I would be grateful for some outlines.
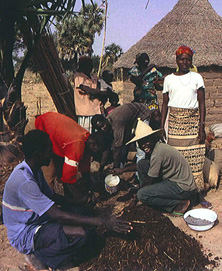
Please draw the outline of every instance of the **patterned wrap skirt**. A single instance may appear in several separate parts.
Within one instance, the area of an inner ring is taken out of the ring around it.
[[[205,157],[205,144],[199,144],[198,136],[199,128],[199,109],[191,109],[175,108],[169,107],[168,132],[168,144],[176,148],[187,160],[191,168],[199,192],[204,189],[203,168]]]

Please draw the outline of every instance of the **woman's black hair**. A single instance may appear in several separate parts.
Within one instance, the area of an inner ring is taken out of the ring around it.
[[[141,61],[142,60],[143,60],[147,59],[149,64],[150,60],[150,59],[147,53],[138,53],[136,56],[136,61],[135,62],[137,63]]]
[[[40,130],[31,130],[23,137],[22,142],[22,150],[26,158],[32,158],[36,153],[37,152],[44,152],[51,143],[49,142],[51,142],[48,134]]]

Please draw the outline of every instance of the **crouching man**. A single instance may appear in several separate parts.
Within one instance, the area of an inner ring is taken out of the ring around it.
[[[129,142],[138,141],[139,146],[146,154],[146,159],[140,160],[137,165],[137,168],[139,176],[140,188],[137,193],[139,201],[161,211],[169,213],[184,213],[192,203],[196,202],[198,193],[197,194],[197,189],[191,169],[185,158],[174,148],[160,141],[163,132],[162,129],[153,131],[150,126],[139,120],[136,129],[134,138]]]
[[[26,258],[32,266],[33,270],[44,270],[60,268],[65,262],[73,260],[77,261],[80,260],[83,254],[87,255],[85,249],[89,249],[91,244],[96,244],[90,238],[92,231],[91,227],[102,226],[108,229],[119,232],[129,232],[132,228],[129,222],[119,220],[114,217],[109,218],[95,217],[84,215],[87,210],[80,209],[80,205],[71,210],[73,211],[66,211],[68,206],[70,210],[73,203],[72,200],[56,194],[50,189],[43,175],[41,168],[43,166],[48,166],[53,153],[52,150],[52,144],[49,137],[45,132],[38,130],[33,130],[24,135],[22,146],[25,157],[24,161],[15,167],[6,183],[3,196],[3,217],[4,223],[7,228],[7,232],[10,244],[23,254],[27,254]],[[58,204],[61,208],[57,208]]]

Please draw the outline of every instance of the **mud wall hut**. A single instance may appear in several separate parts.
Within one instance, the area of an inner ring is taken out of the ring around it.
[[[222,122],[222,38],[222,17],[218,15],[211,5],[208,0],[179,0],[172,10],[159,22],[140,40],[125,53],[120,58],[114,65],[117,75],[117,81],[115,85],[117,89],[122,91],[123,95],[123,102],[127,102],[132,101],[134,85],[129,80],[127,73],[134,63],[136,54],[140,52],[146,52],[150,57],[151,63],[156,64],[158,68],[165,75],[172,73],[176,69],[175,52],[178,47],[182,45],[186,45],[194,49],[196,53],[194,55],[193,62],[198,68],[199,73],[203,76],[206,88],[206,107],[207,111],[206,124],[209,125],[215,123]],[[161,104],[162,93],[158,92],[160,102]]]

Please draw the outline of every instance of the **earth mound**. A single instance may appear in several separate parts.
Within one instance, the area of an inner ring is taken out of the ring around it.
[[[177,227],[175,227],[168,217],[157,211],[144,205],[136,206],[135,202],[127,207],[121,218],[132,222],[134,229],[130,234],[123,235],[104,231],[99,233],[106,236],[106,244],[98,256],[81,265],[80,266],[80,271],[96,271],[100,270],[107,271],[149,271],[153,270],[160,271],[176,271],[207,270],[207,265],[215,266],[215,262],[209,260],[207,256],[202,252],[202,248],[199,242],[194,238],[187,235]]]

